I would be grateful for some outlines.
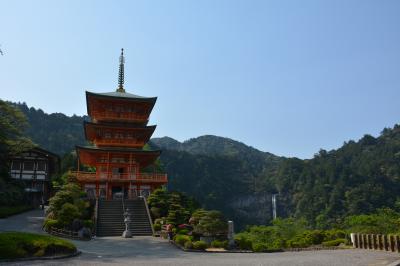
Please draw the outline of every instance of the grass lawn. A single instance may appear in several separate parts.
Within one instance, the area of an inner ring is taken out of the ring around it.
[[[19,206],[0,206],[0,218],[5,218],[12,215],[24,212],[24,211],[31,210],[32,208],[31,206],[21,205]]]
[[[76,247],[71,242],[55,237],[49,236],[30,233],[18,232],[5,232],[0,234],[0,259],[10,259],[21,258],[34,257],[51,256],[72,254],[72,253],[76,252]]]

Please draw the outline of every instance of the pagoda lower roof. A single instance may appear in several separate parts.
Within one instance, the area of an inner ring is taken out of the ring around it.
[[[151,154],[161,154],[161,150],[145,150],[133,148],[110,147],[96,147],[80,146],[76,146],[77,151],[78,150],[80,149],[88,151],[99,152],[108,152],[127,153],[146,154],[150,155]]]
[[[118,91],[102,93],[97,93],[86,91],[86,96],[92,96],[102,98],[112,98],[116,99],[127,100],[132,101],[130,100],[136,101],[156,103],[157,97],[146,97],[133,94],[126,92],[116,92]]]

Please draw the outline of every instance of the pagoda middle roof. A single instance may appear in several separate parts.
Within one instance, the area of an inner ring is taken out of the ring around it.
[[[105,122],[97,123],[86,121],[84,121],[84,126],[89,125],[100,127],[107,127],[120,128],[139,129],[145,129],[143,130],[150,129],[155,129],[156,127],[156,125],[150,125],[150,126],[138,124],[136,123],[129,123],[111,122]]]
[[[146,97],[133,94],[126,92],[119,92],[115,91],[113,92],[97,93],[86,91],[86,95],[88,96],[92,96],[106,98],[114,98],[118,99],[127,100],[142,101],[155,102],[157,99],[157,97]]]

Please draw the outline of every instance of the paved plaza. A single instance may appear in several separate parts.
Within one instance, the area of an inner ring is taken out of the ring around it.
[[[395,253],[380,251],[354,250],[335,250],[313,251],[270,253],[251,253],[247,254],[243,253],[223,253],[219,254],[215,253],[206,253],[184,252],[171,245],[166,241],[158,238],[150,237],[135,237],[131,239],[125,239],[117,237],[105,237],[95,239],[91,241],[73,241],[81,252],[83,253],[79,256],[67,259],[46,261],[40,260],[21,263],[7,263],[11,265],[172,265],[227,265],[275,265],[279,266],[284,265],[302,265],[306,266],[333,265],[343,266],[348,265],[358,265],[362,266],[371,265],[389,265],[396,261],[400,260],[400,255]],[[0,231],[22,231],[44,233],[41,229],[41,225],[43,220],[43,212],[39,210],[35,210],[5,219],[0,219]]]

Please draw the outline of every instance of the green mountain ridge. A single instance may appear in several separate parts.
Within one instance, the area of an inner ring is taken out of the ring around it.
[[[278,217],[303,217],[312,225],[323,228],[330,224],[339,222],[349,215],[372,212],[379,208],[385,207],[400,210],[400,126],[396,125],[392,128],[385,128],[377,138],[367,135],[357,141],[348,141],[340,148],[329,151],[321,150],[311,159],[303,160],[296,158],[279,157],[267,152],[263,152],[228,138],[207,135],[181,142],[169,137],[155,138],[150,141],[149,145],[163,150],[160,159],[169,177],[169,189],[185,192],[198,200],[204,208],[222,210],[228,219],[233,219],[240,227],[249,224],[265,224],[271,220],[271,195],[278,193]],[[62,114],[48,114],[34,108],[29,108],[24,104],[16,104],[27,116],[30,127],[26,133],[33,141],[44,148],[61,155],[72,151],[75,145],[85,145],[82,122],[88,118],[77,116],[68,117]]]

